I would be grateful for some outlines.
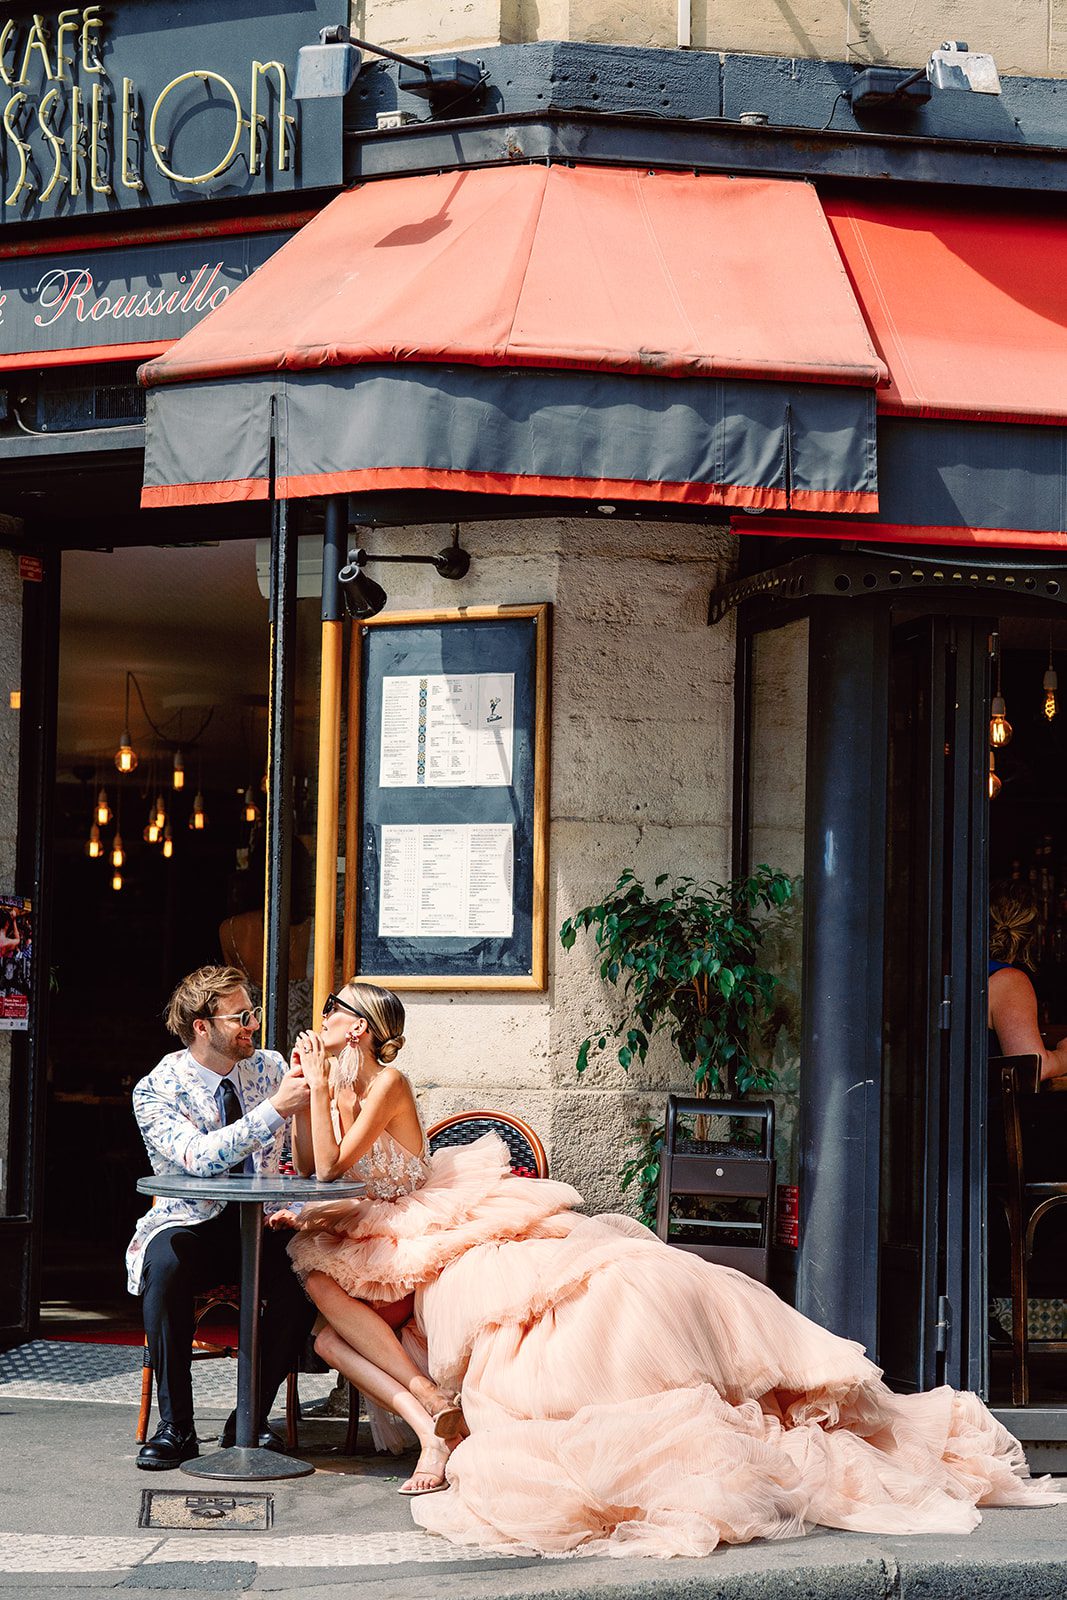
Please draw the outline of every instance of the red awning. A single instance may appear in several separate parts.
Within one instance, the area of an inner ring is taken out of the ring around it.
[[[865,328],[816,193],[804,182],[609,169],[525,166],[376,181],[339,196],[214,313],[141,373],[149,391],[144,505],[158,506],[266,497],[273,460],[275,492],[282,496],[418,489],[864,513],[877,509],[873,388],[887,376]]]
[[[593,168],[527,165],[379,181],[338,196],[220,309],[144,370],[148,386],[199,379],[388,362],[579,369],[670,376],[721,376],[868,386],[886,378],[848,286],[813,187],[803,182]]]
[[[871,333],[889,371],[889,386],[878,393],[879,412],[991,422],[1063,423],[1067,418],[1067,219],[968,198],[951,204],[826,198],[823,206]]]

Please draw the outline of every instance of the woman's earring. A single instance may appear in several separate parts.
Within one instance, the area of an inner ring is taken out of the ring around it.
[[[346,1037],[347,1043],[351,1046],[355,1045],[359,1036],[354,1026],[348,1031]]]

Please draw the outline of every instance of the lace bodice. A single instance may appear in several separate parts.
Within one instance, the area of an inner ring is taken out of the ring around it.
[[[401,1145],[387,1132],[383,1130],[368,1152],[349,1169],[348,1176],[364,1183],[369,1197],[373,1199],[395,1199],[420,1187],[426,1180],[429,1170],[428,1150],[424,1140],[422,1152],[416,1156]]]

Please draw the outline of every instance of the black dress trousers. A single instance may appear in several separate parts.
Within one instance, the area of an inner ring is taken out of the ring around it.
[[[240,1282],[240,1207],[229,1203],[219,1216],[203,1223],[167,1228],[152,1238],[145,1248],[143,1267],[143,1318],[151,1364],[157,1376],[159,1418],[187,1432],[194,1421],[191,1373],[194,1295],[222,1284]],[[291,1231],[263,1230],[261,1268],[260,1421],[265,1423],[282,1379],[295,1366],[316,1313],[293,1271],[286,1250]]]

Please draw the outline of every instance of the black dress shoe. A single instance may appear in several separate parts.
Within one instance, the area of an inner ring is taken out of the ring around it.
[[[282,1440],[263,1422],[260,1427],[254,1446],[263,1449],[284,1453],[285,1447]],[[224,1424],[220,1438],[220,1448],[225,1449],[236,1447],[236,1417],[232,1412]]]
[[[136,1458],[136,1466],[146,1470],[166,1470],[178,1467],[184,1462],[199,1455],[198,1440],[194,1430],[183,1431],[171,1423],[160,1423],[155,1434],[141,1448]]]

